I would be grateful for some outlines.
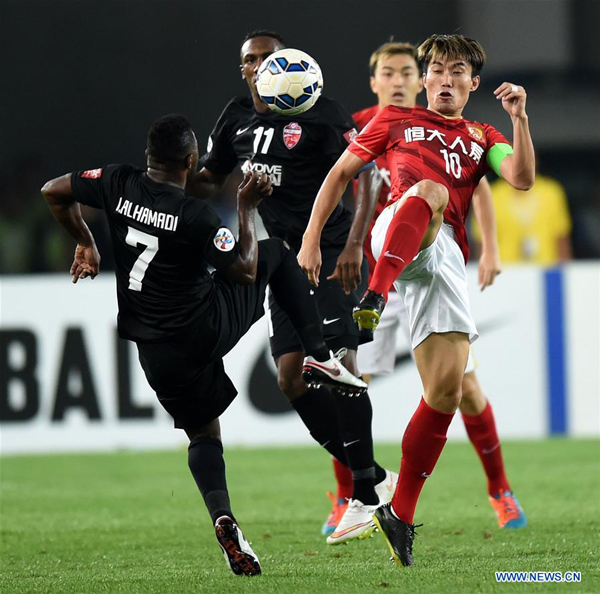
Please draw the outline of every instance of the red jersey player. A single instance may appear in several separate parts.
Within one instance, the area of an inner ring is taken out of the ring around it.
[[[417,501],[425,481],[431,474],[446,442],[447,430],[462,397],[461,385],[471,343],[478,335],[469,310],[465,263],[468,253],[465,223],[474,189],[485,174],[492,169],[516,189],[529,189],[535,178],[535,160],[526,111],[526,94],[523,88],[508,82],[502,84],[493,92],[513,121],[513,147],[494,127],[463,119],[462,114],[470,95],[480,84],[479,74],[485,62],[485,52],[477,41],[454,34],[431,36],[417,49],[428,101],[428,109],[389,106],[381,110],[349,147],[329,173],[316,199],[298,259],[313,284],[317,283],[320,266],[319,236],[324,225],[350,179],[367,163],[384,154],[392,177],[392,202],[380,215],[373,230],[372,252],[378,260],[367,291],[355,313],[355,318],[360,326],[372,329],[376,327],[392,283],[403,298],[408,314],[412,347],[424,389],[423,397],[404,434],[399,480],[391,503],[378,508],[373,517],[398,564],[412,565],[413,519]]]
[[[526,517],[511,488],[505,473],[503,458],[492,409],[483,393],[476,376],[474,358],[470,352],[462,383],[462,398],[459,406],[468,435],[481,460],[487,479],[489,500],[496,513],[500,528],[519,528],[526,525]],[[423,87],[416,59],[416,47],[410,43],[388,42],[379,47],[371,56],[369,64],[371,73],[370,84],[378,99],[378,104],[352,114],[360,132],[378,112],[389,105],[401,107],[415,107],[417,97]],[[397,331],[400,327],[408,335],[409,325],[403,301],[398,292],[390,291],[387,304],[374,335],[374,341],[359,346],[357,360],[364,381],[369,382],[371,376],[392,373],[395,365]],[[479,261],[479,280],[482,290],[493,283],[496,275],[501,272],[492,197],[489,185],[484,176],[476,188],[473,198],[475,214],[482,231],[482,252]],[[337,489],[336,495],[328,494],[333,503],[332,510],[322,529],[323,534],[333,534],[343,516],[352,495],[352,475],[349,468],[333,457]],[[375,176],[372,191],[377,199],[374,216],[364,246],[371,274],[375,266],[371,248],[371,231],[378,217],[387,205],[390,198],[391,178],[387,166],[386,158],[383,154],[376,161],[381,175]],[[389,488],[393,489],[396,485],[390,481]]]

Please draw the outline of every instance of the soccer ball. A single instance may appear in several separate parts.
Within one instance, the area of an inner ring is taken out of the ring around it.
[[[319,66],[313,58],[304,52],[296,49],[286,48],[271,54],[261,65],[257,74],[257,90],[259,95],[271,110],[281,114],[294,115],[305,112],[313,106],[321,95],[323,84],[323,77]]]

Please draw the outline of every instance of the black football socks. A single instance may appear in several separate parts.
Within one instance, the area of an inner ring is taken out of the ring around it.
[[[346,396],[334,390],[333,394],[336,403],[342,439],[347,462],[352,471],[354,485],[352,498],[360,500],[363,504],[374,505],[379,503],[379,499],[374,489],[374,485],[381,476],[385,477],[385,470],[375,464],[374,458],[371,425],[373,412],[369,396],[367,392],[351,397]]]
[[[373,460],[373,446],[371,432],[372,408],[368,397],[363,401],[356,403],[357,397],[343,397],[341,405],[344,412],[340,411],[340,402],[335,400],[342,398],[325,387],[311,389],[291,403],[308,429],[312,437],[336,459],[352,469],[354,486],[353,497],[366,504],[375,504],[379,501],[374,491],[374,485],[384,480],[387,472]],[[340,417],[344,416],[344,424],[348,424],[347,416],[354,414],[365,415],[362,420],[350,421],[350,426],[342,433]]]
[[[201,493],[213,523],[221,516],[225,515],[235,519],[232,513],[227,488],[225,466],[223,455],[223,446],[220,440],[212,437],[196,437],[190,443],[188,449],[188,463],[191,472]]]
[[[336,404],[330,391],[325,387],[307,389],[306,393],[292,401],[291,404],[302,420],[313,438],[335,458],[347,466],[345,450],[338,425],[338,416]]]

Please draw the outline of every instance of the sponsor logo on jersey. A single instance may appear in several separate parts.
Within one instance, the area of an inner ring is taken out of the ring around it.
[[[407,144],[415,142],[421,143],[426,142],[434,142],[458,154],[459,150],[466,156],[471,157],[478,165],[485,150],[481,145],[471,139],[463,132],[458,132],[453,140],[448,131],[443,132],[435,128],[427,128],[423,126],[412,126],[404,129],[404,142]],[[478,126],[468,125],[469,131],[473,135],[472,130],[478,130],[483,137],[483,128]],[[446,149],[441,149],[443,155]],[[470,143],[470,147],[466,145]]]
[[[468,125],[467,127],[470,135],[474,138],[479,141],[483,141],[484,139],[484,131],[482,127],[480,126],[472,125]]]
[[[81,175],[82,178],[95,179],[100,178],[102,174],[102,168],[96,168],[98,169],[93,169],[84,171]]]
[[[351,128],[353,129],[348,130],[343,136],[345,139],[349,144],[354,141],[358,134],[357,130],[355,128]]]
[[[234,237],[232,233],[228,228],[222,227],[218,231],[213,240],[214,244],[218,250],[225,252],[231,251],[234,247],[236,242]]]
[[[283,132],[283,137],[284,143],[287,148],[291,150],[296,146],[300,139],[302,134],[302,129],[298,123],[292,122],[284,127]]]
[[[255,171],[260,174],[265,173],[270,177],[273,186],[280,186],[282,180],[283,166],[279,165],[272,165],[261,163],[254,163],[247,159],[242,166],[242,171],[243,173]]]

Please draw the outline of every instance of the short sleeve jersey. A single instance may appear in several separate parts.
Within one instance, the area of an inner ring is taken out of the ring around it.
[[[380,111],[354,140],[348,150],[368,163],[384,154],[391,177],[391,202],[400,199],[405,191],[420,180],[429,179],[444,185],[449,189],[449,204],[444,213],[444,220],[453,227],[456,240],[460,247],[466,261],[470,255],[465,225],[474,191],[481,179],[489,170],[486,158],[489,150],[497,143],[508,143],[505,137],[492,126],[463,119],[448,119],[423,107],[407,108],[388,106]]]
[[[138,342],[159,342],[184,333],[194,321],[210,310],[216,293],[213,279],[207,268],[208,263],[216,269],[226,269],[237,259],[238,249],[234,236],[222,223],[218,215],[206,202],[186,196],[183,190],[174,186],[153,181],[144,171],[128,165],[110,165],[103,168],[73,173],[71,179],[73,194],[76,201],[105,211],[108,220],[116,265],[118,308],[118,328],[121,337]],[[207,322],[210,326],[210,314]]]
[[[270,175],[273,185],[273,193],[261,202],[258,209],[268,234],[286,240],[296,251],[300,250],[303,235],[308,223],[314,201],[322,183],[332,166],[347,147],[355,132],[353,120],[340,104],[323,96],[309,111],[291,117],[270,112],[263,114],[256,112],[251,97],[234,99],[227,105],[211,133],[206,154],[200,163],[214,174],[229,174],[238,166],[244,171],[253,170]],[[351,224],[352,214],[340,204],[332,214],[323,231],[321,245],[323,252],[343,249]]]

